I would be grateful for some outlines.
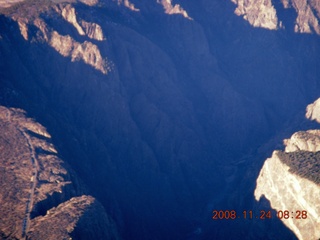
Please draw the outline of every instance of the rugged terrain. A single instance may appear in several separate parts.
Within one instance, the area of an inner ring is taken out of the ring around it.
[[[258,206],[254,196],[255,181],[270,149],[262,147],[271,141],[276,145],[280,143],[279,133],[291,134],[299,129],[291,121],[311,102],[319,97],[320,53],[319,37],[317,33],[318,6],[316,1],[283,1],[277,5],[270,1],[222,1],[218,0],[152,1],[104,1],[52,1],[22,1],[1,9],[0,24],[0,102],[3,106],[23,109],[51,132],[53,143],[60,155],[81,177],[115,222],[121,236],[125,239],[253,239],[273,239],[277,236],[283,239],[295,239],[294,234],[279,220],[272,223],[243,221],[212,221],[212,210],[234,209],[240,212]],[[60,206],[50,216],[56,217],[65,206]],[[92,202],[79,200],[84,205]]]
[[[320,203],[319,199],[320,193],[320,157],[319,152],[320,130],[314,130],[300,131],[293,134],[290,139],[284,141],[286,147],[284,151],[274,151],[271,158],[266,160],[257,180],[257,186],[255,192],[255,196],[258,201],[263,194],[269,200],[272,207],[279,211],[289,211],[291,217],[282,220],[295,234],[300,239],[320,239]],[[319,117],[319,104],[320,98],[315,103],[308,105],[307,110],[306,117],[318,121]],[[296,214],[303,211],[307,212],[304,218]]]
[[[294,32],[301,33],[313,33],[320,34],[319,19],[320,21],[320,5],[318,1],[314,0],[310,1],[304,0],[283,0],[279,1],[265,0],[248,1],[240,0],[232,0],[237,6],[234,14],[241,16],[251,24],[251,26],[264,28],[272,30],[282,29],[293,27]]]
[[[0,226],[0,235],[2,239],[68,239],[74,236],[81,236],[76,239],[118,239],[117,230],[113,222],[105,212],[100,203],[90,196],[83,195],[85,191],[71,170],[68,171],[63,162],[57,155],[57,151],[50,141],[51,136],[42,125],[25,116],[25,112],[19,109],[12,109],[0,107],[0,156],[1,168],[0,213],[1,217]]]

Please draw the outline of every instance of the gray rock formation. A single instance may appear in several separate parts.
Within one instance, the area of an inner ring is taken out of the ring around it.
[[[320,203],[319,199],[320,193],[320,161],[319,148],[320,130],[309,130],[307,131],[301,131],[293,134],[291,138],[284,141],[286,147],[285,152],[279,151],[273,152],[272,157],[266,160],[257,180],[257,185],[255,191],[255,196],[258,201],[264,195],[270,201],[271,207],[279,211],[289,211],[289,217],[281,219],[285,225],[293,231],[299,239],[303,240],[308,239],[319,239],[320,235]],[[307,116],[310,116],[311,107],[313,106],[312,112],[319,112],[318,105],[319,99],[313,104],[308,106],[307,111]],[[301,216],[302,211],[306,211],[303,219]]]

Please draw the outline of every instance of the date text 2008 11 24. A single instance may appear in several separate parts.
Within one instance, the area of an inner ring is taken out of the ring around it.
[[[259,220],[271,219],[275,217],[279,219],[307,219],[307,211],[303,210],[290,211],[286,210],[282,211],[282,210],[271,212],[271,210],[265,211],[267,210],[262,210],[261,209],[259,213],[255,213],[251,210],[247,211],[248,210],[244,210],[240,215],[237,211],[233,210],[213,210],[212,213],[212,219],[215,220],[220,220],[224,219],[228,220],[243,219],[261,219]],[[273,213],[275,214],[273,217]]]

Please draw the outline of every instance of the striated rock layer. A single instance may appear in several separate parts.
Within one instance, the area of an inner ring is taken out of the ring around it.
[[[306,131],[301,131],[293,134],[291,138],[284,141],[286,146],[285,151],[274,151],[271,158],[266,160],[257,180],[257,184],[254,195],[257,201],[264,195],[270,201],[271,207],[279,211],[289,211],[289,215],[288,219],[282,218],[283,223],[294,232],[299,239],[304,240],[314,240],[320,238],[320,159],[320,130],[310,130]],[[307,111],[307,116],[312,116],[320,110],[316,108],[319,99],[313,104],[308,106]],[[299,215],[302,211],[306,211],[306,216]]]

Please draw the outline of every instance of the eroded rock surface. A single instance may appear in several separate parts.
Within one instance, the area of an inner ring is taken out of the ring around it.
[[[257,185],[255,191],[256,200],[258,200],[264,195],[270,201],[271,207],[279,211],[289,211],[290,215],[288,219],[281,219],[285,225],[293,231],[298,238],[302,240],[313,239],[319,239],[320,235],[320,203],[319,199],[320,193],[320,130],[309,130],[307,131],[301,131],[293,134],[290,139],[286,139],[284,142],[286,146],[284,152],[280,151],[274,151],[271,158],[266,160],[257,180]],[[310,115],[311,105],[313,112],[319,112],[318,105],[319,99],[313,104],[308,106],[306,115]],[[296,217],[298,212],[306,211],[307,213],[304,218]]]
[[[306,0],[295,0],[287,1],[283,0],[283,3],[285,7],[291,6],[295,9],[297,13],[297,17],[295,22],[295,26],[294,28],[295,32],[305,33],[309,33],[314,32],[318,34],[320,34],[320,28],[319,24],[320,16],[320,6],[319,1],[315,0],[308,1]]]
[[[172,1],[170,0],[157,0],[157,2],[161,4],[164,8],[166,14],[179,14],[183,16],[188,19],[192,20],[193,19],[189,17],[187,12],[178,4],[172,5]]]
[[[83,195],[83,196],[71,198],[70,200],[63,203],[56,207],[49,210],[45,216],[40,216],[33,219],[33,224],[27,236],[31,239],[75,239],[108,239],[112,240],[119,239],[114,222],[108,217],[100,203],[90,196]],[[102,222],[105,225],[101,225]]]
[[[9,16],[18,23],[21,34],[26,41],[41,42],[45,41],[50,46],[63,56],[71,58],[71,61],[81,61],[91,66],[106,75],[111,69],[111,68],[106,56],[102,56],[99,48],[92,40],[102,41],[106,39],[100,25],[96,23],[88,22],[83,19],[79,20],[76,15],[77,15],[76,9],[72,4],[68,3],[73,1],[44,1],[36,1],[24,2],[20,5],[14,5],[14,7],[7,10]],[[44,13],[51,15],[56,14],[74,27],[80,36],[86,36],[87,40],[80,42],[77,41],[69,35],[64,35],[47,25],[47,24],[40,15]],[[32,27],[38,27],[38,32],[31,40],[28,33]],[[97,3],[90,2],[90,6],[94,5]]]
[[[287,28],[286,24],[282,21],[283,19],[278,17],[278,15],[282,15],[287,18],[291,10],[295,11],[296,15],[296,19],[290,19],[290,25],[293,23],[295,32],[304,33],[310,33],[315,32],[316,34],[320,34],[319,19],[320,7],[319,2],[315,0],[311,1],[303,0],[281,0],[281,3],[269,0],[253,0],[249,1],[239,0],[232,0],[237,6],[235,10],[235,14],[241,16],[250,23],[253,27],[260,27],[268,29],[273,30],[280,28]]]
[[[312,103],[307,106],[306,115],[305,114],[306,118],[307,118],[311,120],[315,120],[316,122],[320,123],[320,99],[317,100],[313,103]]]
[[[75,235],[95,236],[94,239],[118,239],[117,231],[112,219],[105,213],[103,208],[93,197],[84,195],[85,191],[71,170],[67,170],[63,162],[57,155],[57,151],[50,141],[51,136],[42,125],[25,116],[25,112],[19,109],[7,108],[0,106],[0,187],[0,213],[1,217],[0,226],[0,237],[7,239],[18,239],[27,237],[31,239],[67,239]]]
[[[286,139],[284,142],[286,147],[285,148],[285,152],[293,152],[301,150],[303,151],[316,152],[320,151],[320,130],[309,130],[307,131],[301,131],[293,134],[290,139]]]
[[[271,0],[264,1],[266,0],[244,1],[246,0],[233,0],[231,1],[238,5],[234,13],[242,17],[246,20],[253,26],[255,27],[259,27],[266,28],[272,30],[277,29],[278,25],[278,19],[276,14],[276,10],[272,4]]]
[[[317,240],[320,235],[320,205],[319,200],[320,190],[320,186],[309,180],[289,171],[290,167],[282,162],[281,157],[276,151],[271,158],[267,159],[257,181],[257,187],[255,191],[255,196],[258,201],[263,194],[270,201],[271,207],[279,211],[284,211],[286,210],[290,212],[290,218],[286,219],[282,219],[283,223],[296,234],[297,238],[305,240],[312,239]],[[296,219],[296,211],[307,211],[307,219]]]

